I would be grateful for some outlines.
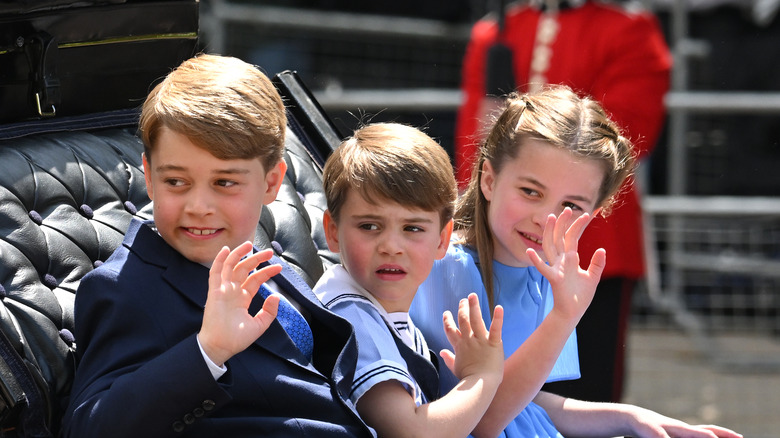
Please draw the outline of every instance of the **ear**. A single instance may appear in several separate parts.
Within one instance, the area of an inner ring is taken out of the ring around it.
[[[148,161],[145,153],[142,153],[142,161],[144,173],[147,192],[149,198],[153,201],[153,187],[151,179],[151,174],[152,174],[150,165]]]
[[[329,210],[325,210],[323,217],[323,224],[326,240],[329,248],[332,252],[336,253],[340,252],[339,249],[339,244],[338,227],[336,221],[332,217]]]
[[[442,228],[440,235],[440,241],[439,245],[437,249],[436,258],[438,260],[443,258],[446,254],[449,244],[453,230],[453,220],[449,220],[447,224]]]
[[[482,169],[480,179],[480,188],[484,197],[488,201],[492,201],[493,187],[496,179],[496,175],[492,167],[491,163],[487,160],[485,160],[482,165]]]
[[[273,202],[276,198],[279,190],[283,181],[287,166],[285,160],[280,160],[277,164],[266,173],[265,178],[266,186],[266,191],[263,196],[263,203],[267,205]]]

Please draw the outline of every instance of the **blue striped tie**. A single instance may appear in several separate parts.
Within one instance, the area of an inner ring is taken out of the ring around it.
[[[277,316],[277,319],[293,341],[306,358],[312,360],[313,344],[313,334],[306,320],[285,297],[280,294],[273,292],[264,284],[262,284],[259,291],[261,295],[264,299],[273,294],[279,295],[280,299]]]

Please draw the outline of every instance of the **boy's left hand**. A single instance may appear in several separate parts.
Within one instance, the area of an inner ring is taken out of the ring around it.
[[[269,260],[273,254],[270,249],[247,255],[252,249],[251,242],[246,242],[230,252],[226,246],[218,253],[210,270],[208,295],[205,307],[202,325],[198,337],[204,351],[214,363],[221,366],[232,356],[244,350],[262,335],[276,317],[280,297],[272,295],[266,299],[261,310],[255,315],[249,314],[248,309],[252,300],[259,289],[260,285],[281,271],[281,265],[270,265],[248,274],[262,262]]]
[[[500,383],[503,373],[504,356],[502,340],[503,310],[502,306],[496,306],[489,332],[482,317],[477,294],[471,293],[468,298],[460,301],[458,312],[458,325],[456,326],[452,313],[448,311],[443,314],[443,322],[446,335],[455,352],[448,350],[441,350],[441,356],[449,369],[460,379],[480,373],[495,373]]]

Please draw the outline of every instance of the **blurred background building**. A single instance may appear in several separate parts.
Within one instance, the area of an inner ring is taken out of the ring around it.
[[[640,178],[647,194],[643,204],[646,211],[648,278],[636,292],[630,329],[628,386],[624,400],[692,421],[723,424],[751,437],[775,437],[780,429],[780,293],[780,22],[780,0],[646,0],[637,3],[658,15],[674,57],[672,89],[666,97],[668,115],[665,130],[650,159],[643,163]],[[236,56],[258,65],[271,75],[284,69],[296,70],[345,136],[360,123],[393,120],[424,128],[452,154],[462,59],[472,24],[496,7],[497,0],[356,1],[342,0],[203,0],[201,6],[202,50]]]

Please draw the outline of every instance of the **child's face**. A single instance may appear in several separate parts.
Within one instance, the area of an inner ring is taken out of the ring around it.
[[[143,162],[148,195],[154,202],[154,220],[159,233],[170,245],[191,261],[209,266],[220,249],[225,245],[232,249],[244,242],[253,240],[263,204],[268,204],[274,200],[285,171],[284,161],[266,173],[260,159],[218,159],[209,152],[195,145],[185,136],[164,127],[159,135],[158,142],[150,157],[144,157]]]
[[[526,140],[513,160],[506,162],[498,175],[489,163],[485,161],[481,185],[482,192],[488,201],[488,220],[493,235],[494,259],[503,264],[518,267],[528,266],[532,264],[526,253],[527,248],[534,249],[544,258],[541,242],[546,219],[549,214],[559,215],[565,207],[571,207],[575,218],[586,212],[593,214],[604,175],[603,166],[597,161],[578,157],[567,151],[538,140]]]
[[[341,217],[337,224],[326,211],[324,222],[328,244],[331,250],[340,253],[342,264],[359,285],[371,293],[388,312],[408,311],[418,287],[427,277],[435,260],[445,256],[451,232],[451,223],[442,229],[438,212],[411,209],[389,200],[383,200],[377,205],[368,202],[359,194],[350,189],[341,211]]]

